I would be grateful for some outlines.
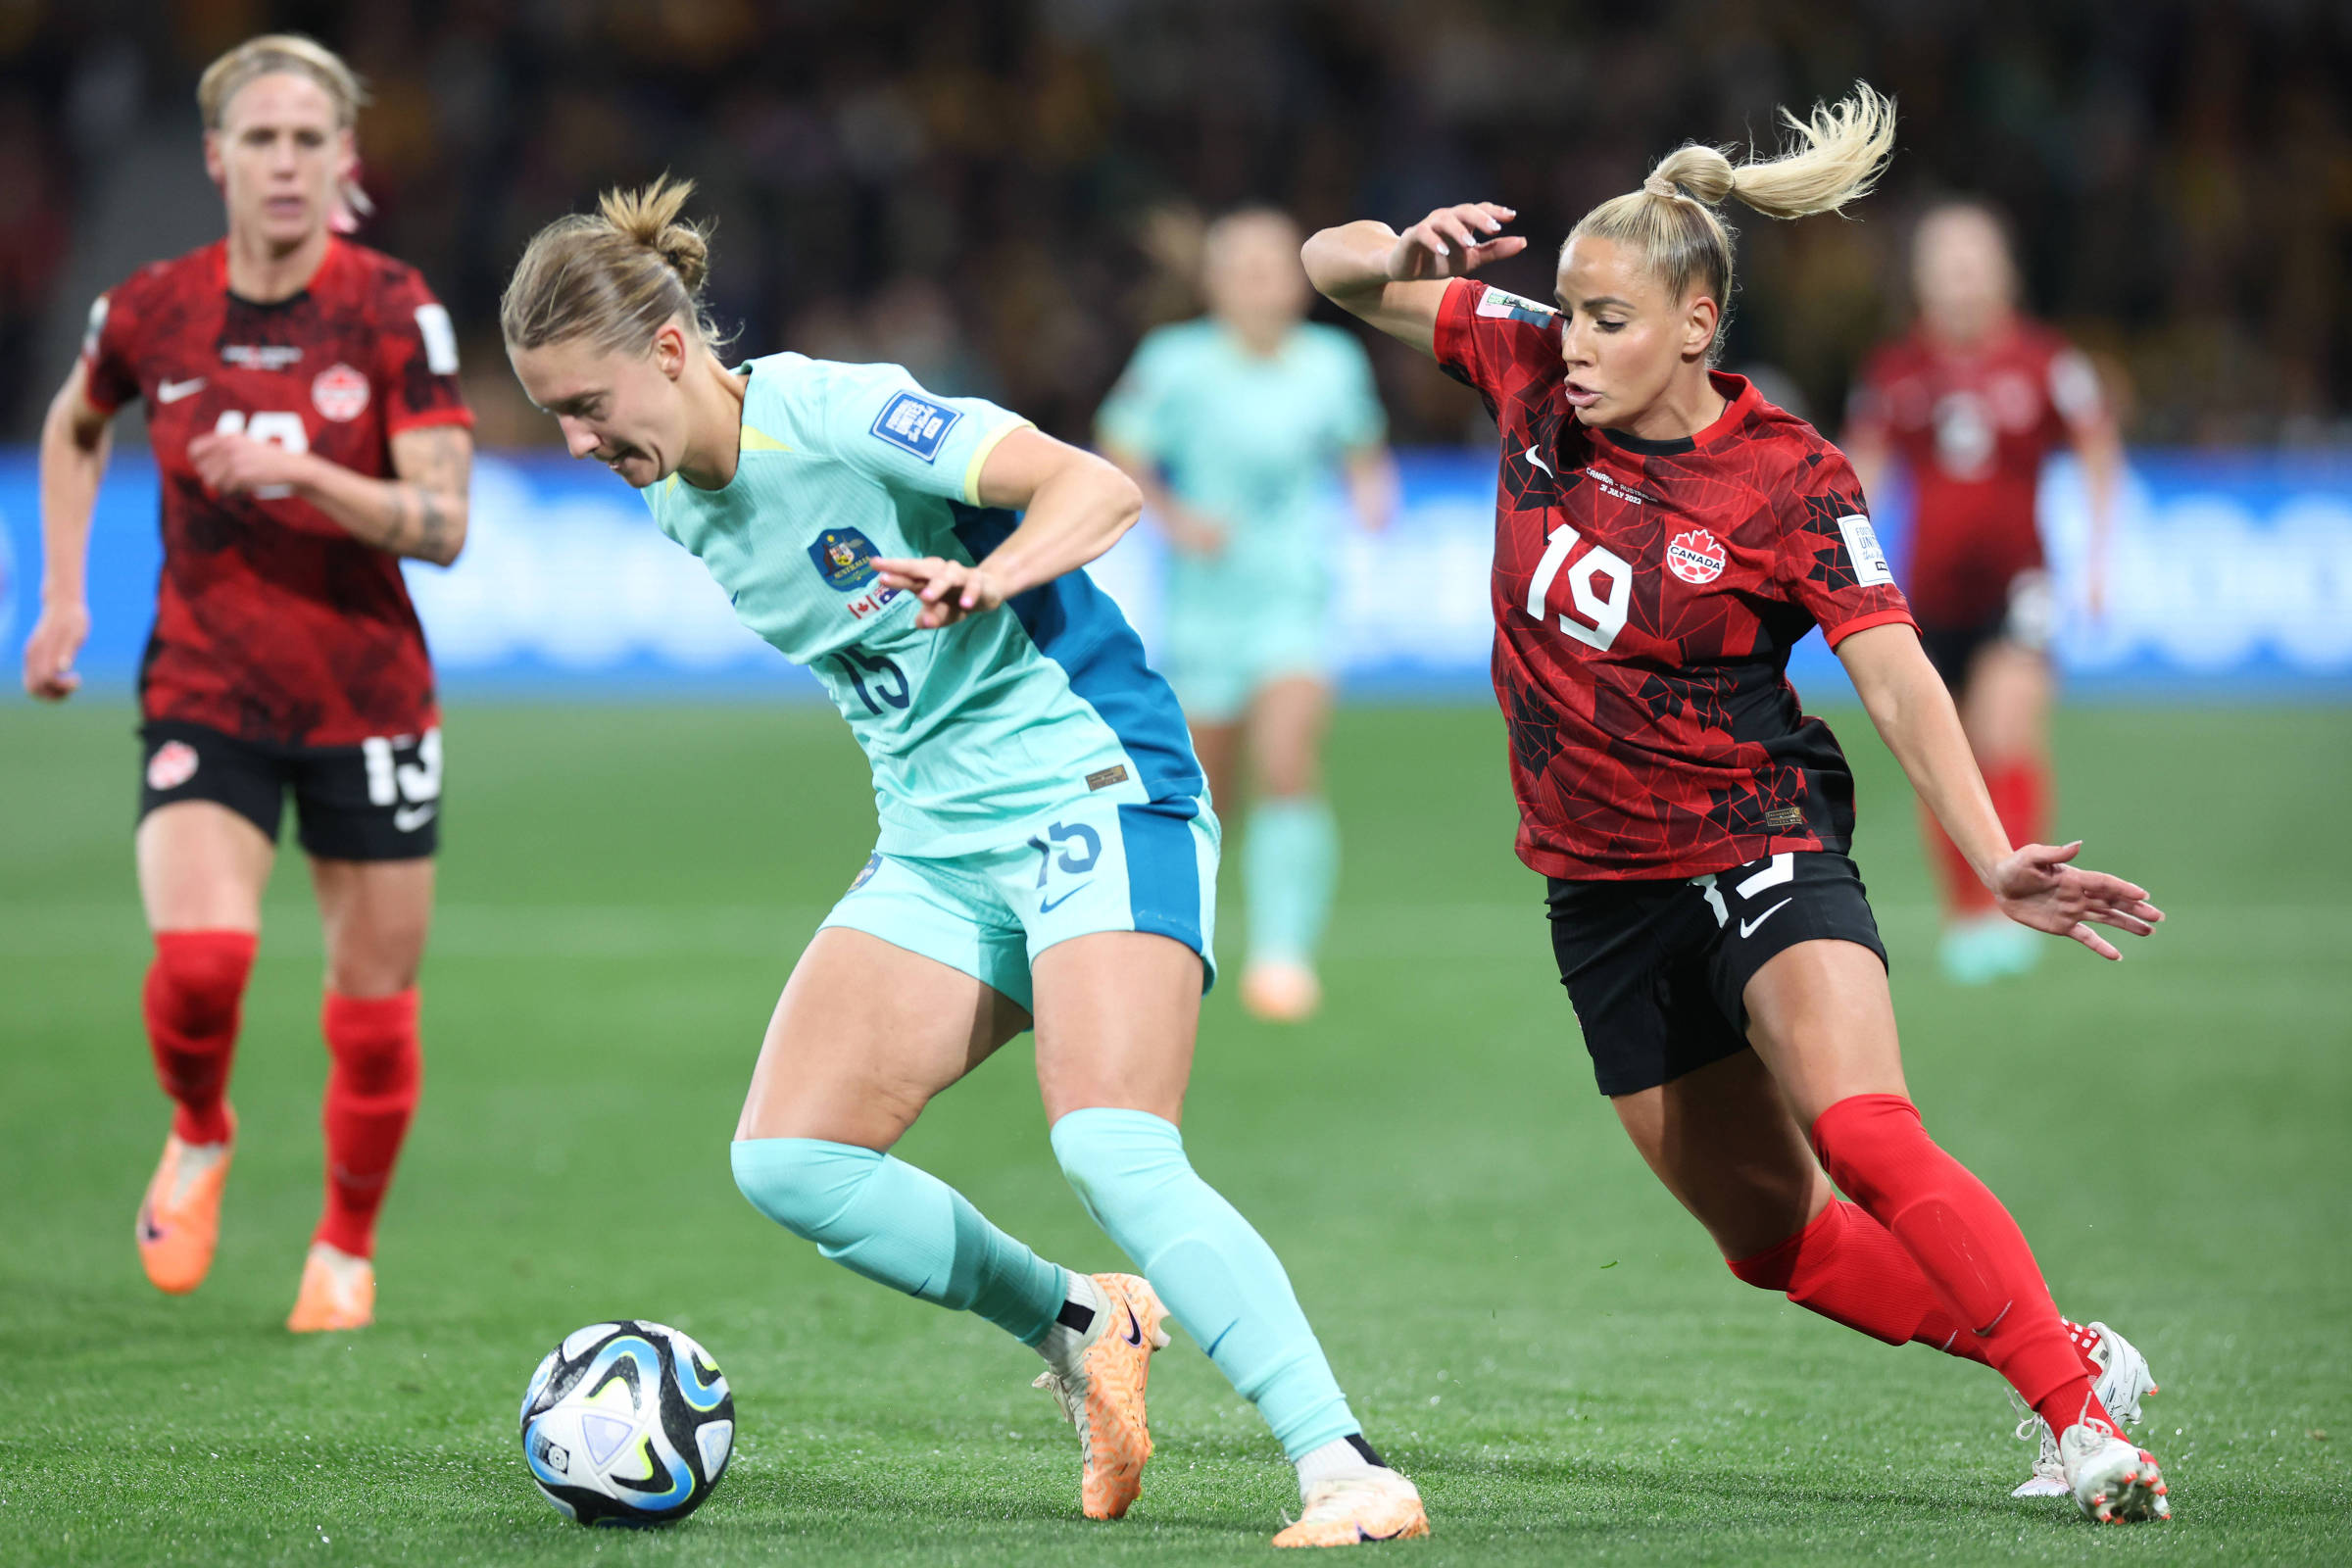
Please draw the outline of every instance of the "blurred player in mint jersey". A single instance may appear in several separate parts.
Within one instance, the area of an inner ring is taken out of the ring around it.
[[[1913,329],[1873,353],[1856,385],[1843,441],[1867,494],[1877,495],[1891,465],[1907,469],[1915,502],[1908,593],[1926,652],[1950,689],[2003,826],[2015,843],[2040,840],[2052,815],[2048,722],[2054,685],[2049,653],[2058,608],[2044,561],[2036,511],[2041,470],[2051,453],[2072,447],[2082,463],[2090,524],[2085,589],[2093,616],[2103,609],[2106,550],[2122,448],[2088,357],[2016,310],[2018,276],[2001,223],[1984,205],[1955,201],[1931,210],[1915,231],[1912,275],[1919,318]],[[1924,808],[1920,822],[1944,891],[1947,924],[1938,956],[1948,977],[1980,984],[2032,966],[2042,950],[2032,932],[2005,917],[1951,839]]]
[[[1385,526],[1396,504],[1395,470],[1384,444],[1386,422],[1365,352],[1348,331],[1303,320],[1312,293],[1298,259],[1300,233],[1285,214],[1251,208],[1225,217],[1208,229],[1202,261],[1208,317],[1159,328],[1146,337],[1097,419],[1101,448],[1136,480],[1170,546],[1163,661],[1219,806],[1235,810],[1245,751],[1250,767],[1243,863],[1250,947],[1242,981],[1244,1004],[1262,1018],[1296,1021],[1314,1012],[1321,995],[1314,962],[1337,884],[1339,847],[1335,820],[1323,794],[1319,754],[1331,698],[1332,478],[1343,476],[1355,518],[1369,530]]]
[[[1218,827],[1175,700],[1114,605],[1082,570],[1134,523],[1142,498],[1113,466],[984,400],[933,396],[897,365],[845,365],[783,352],[727,366],[702,304],[707,243],[679,215],[690,188],[660,183],[548,226],[529,244],[502,304],[502,328],[518,380],[557,418],[574,457],[599,459],[645,496],[659,529],[703,561],[747,626],[819,678],[870,760],[880,824],[876,849],[796,963],[766,1031],[730,1154],[738,1187],[760,1211],[844,1266],[918,1298],[984,1317],[1044,1357],[1041,1378],[1081,1435],[1081,1502],[1089,1517],[1119,1518],[1136,1498],[1152,1445],[1144,1394],[1168,1308],[1264,1418],[1297,1467],[1304,1513],[1278,1544],[1340,1544],[1428,1531],[1418,1493],[1367,1446],[1274,1252],[1191,1167],[1179,1129],[1213,940]],[[887,1153],[935,1097],[1031,1027],[1052,1150],[1085,1209],[1146,1275],[1077,1273],[1041,1258],[935,1177]]]
[[[420,1089],[417,972],[431,915],[443,764],[433,672],[399,561],[453,562],[466,540],[471,437],[450,319],[415,270],[338,235],[365,203],[353,181],[359,84],[340,59],[307,37],[269,34],[229,50],[200,79],[206,165],[225,201],[226,238],[141,270],[96,302],[82,354],[53,402],[42,432],[43,612],[24,652],[24,684],[32,696],[62,702],[80,684],[73,666],[90,626],[83,586],[92,514],[117,411],[141,400],[162,486],[163,576],[139,683],[144,760],[135,845],[139,885],[157,947],[141,999],[157,1074],[174,1103],[173,1125],[138,1214],[135,1239],[149,1280],[169,1294],[195,1290],[211,1266],[236,1130],[226,1089],[286,797],[291,792],[325,937],[326,1198],[287,1326],[298,1332],[354,1329],[372,1320],[374,1229]]]

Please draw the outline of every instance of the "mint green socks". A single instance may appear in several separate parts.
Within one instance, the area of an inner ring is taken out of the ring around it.
[[[1292,1460],[1360,1432],[1274,1251],[1239,1212],[1192,1170],[1177,1127],[1159,1117],[1132,1109],[1087,1108],[1063,1116],[1052,1129],[1052,1144],[1064,1172],[1087,1211],[1147,1276],[1178,1323],[1196,1340],[1238,1392],[1256,1405]]]
[[[1311,967],[1330,916],[1338,876],[1339,845],[1336,821],[1328,803],[1317,796],[1264,799],[1250,811],[1245,837],[1244,875],[1251,960],[1295,963]]]
[[[919,1169],[873,1150],[811,1139],[764,1139],[734,1142],[730,1154],[737,1184],[754,1207],[800,1238],[816,1243],[822,1255],[873,1280],[939,1305],[973,1312],[1034,1348],[1045,1340],[1067,1297],[1070,1281],[1064,1270],[994,1227],[960,1194]]]

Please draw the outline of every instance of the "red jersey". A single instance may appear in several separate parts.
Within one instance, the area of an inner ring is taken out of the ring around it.
[[[1931,624],[1963,627],[1996,619],[2004,613],[2015,577],[2043,564],[2035,508],[2039,472],[2049,453],[2072,442],[2074,428],[2098,417],[2101,402],[2096,374],[2084,356],[2038,324],[2019,320],[1987,342],[1963,353],[1936,344],[1918,331],[1879,348],[1866,364],[1851,400],[1849,428],[1883,439],[1910,469],[1916,493],[1912,555],[1907,573],[1917,611]]]
[[[1479,391],[1502,432],[1493,587],[1494,687],[1508,725],[1520,858],[1539,872],[1568,879],[1661,879],[1708,874],[1787,850],[1845,850],[1853,822],[1851,774],[1829,727],[1803,712],[1784,671],[1792,646],[1818,624],[1832,643],[1866,627],[1912,619],[1875,540],[1851,466],[1813,427],[1763,400],[1741,376],[1713,374],[1726,411],[1693,438],[1654,442],[1581,425],[1564,399],[1558,313],[1464,278],[1445,293],[1434,339],[1439,365]]]
[[[454,334],[447,315],[411,267],[336,237],[307,288],[286,300],[258,305],[228,292],[225,241],[146,268],[95,303],[83,351],[91,405],[109,414],[135,396],[144,399],[160,482],[164,560],[155,626],[140,669],[143,715],[200,723],[246,739],[290,745],[348,746],[370,737],[419,734],[436,721],[432,669],[396,557],[361,542],[307,502],[285,495],[208,496],[186,454],[194,436],[223,429],[312,452],[368,477],[391,477],[390,437],[424,424],[472,422],[459,391]]]

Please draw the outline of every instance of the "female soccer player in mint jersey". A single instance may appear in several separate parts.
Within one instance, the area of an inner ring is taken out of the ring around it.
[[[2019,842],[2038,838],[2049,808],[2048,714],[2053,689],[2048,651],[2057,612],[2037,528],[2036,504],[2041,467],[2051,452],[2070,446],[2081,455],[2090,514],[2089,602],[2095,614],[2103,597],[2104,556],[2121,449],[2091,364],[2054,332],[2018,315],[2016,273],[2001,225],[1988,209],[1966,202],[1939,205],[1921,219],[1913,242],[1913,282],[1920,317],[1914,330],[1872,355],[1857,384],[1844,440],[1860,478],[1873,491],[1894,459],[1912,480],[1914,521],[1908,595],[1926,652],[1951,690],[2004,830]],[[2029,967],[2042,951],[2030,932],[2003,917],[1952,840],[1931,818],[1922,824],[1944,889],[1947,926],[1939,952],[1945,973],[1960,983],[1983,983]]]
[[[431,666],[398,558],[452,562],[465,541],[471,442],[449,318],[412,268],[336,236],[331,222],[351,205],[358,83],[339,58],[307,38],[278,34],[252,39],[216,61],[199,82],[207,166],[225,199],[226,239],[145,269],[96,302],[82,355],[51,406],[42,433],[43,612],[25,648],[24,681],[34,697],[62,701],[79,685],[73,665],[89,628],[82,574],[114,413],[142,398],[162,487],[163,574],[140,684],[145,757],[135,858],[156,950],[142,1001],[159,1078],[176,1103],[172,1128],[137,1217],[137,1246],[149,1279],[167,1293],[193,1291],[209,1271],[236,1129],[225,1088],[286,792],[292,790],[326,939],[326,1200],[287,1326],[298,1331],[359,1328],[373,1316],[373,1229],[419,1089],[417,973],[431,909],[443,760]]]
[[[1892,104],[1866,88],[1806,123],[1788,157],[1735,166],[1717,149],[1687,145],[1576,225],[1558,257],[1555,309],[1461,276],[1526,244],[1501,232],[1511,211],[1479,203],[1438,210],[1400,235],[1366,221],[1319,232],[1304,249],[1309,274],[1325,293],[1480,391],[1503,433],[1494,577],[1496,689],[1508,723],[1522,859],[1546,876],[1553,949],[1604,1092],[1655,1174],[1713,1235],[1738,1277],[1889,1343],[1922,1341],[1995,1367],[2059,1438],[2065,1485],[2097,1518],[2158,1518],[2170,1511],[2155,1459],[2118,1436],[2146,1386],[2145,1363],[2119,1342],[2063,1320],[2016,1225],[1992,1193],[1929,1138],[1907,1094],[1880,939],[1851,859],[1852,779],[1828,727],[1802,713],[1784,673],[1790,645],[1818,624],[1898,760],[2009,917],[2116,957],[2097,923],[2144,936],[2161,916],[2137,886],[2071,864],[2078,848],[2009,844],[1950,702],[1879,552],[1850,467],[1816,431],[1711,366],[1732,285],[1732,240],[1714,208],[1729,194],[1772,218],[1838,210],[1869,188],[1892,144]]]
[[[1363,348],[1346,330],[1302,321],[1311,293],[1298,261],[1299,234],[1287,215],[1255,208],[1224,217],[1206,234],[1203,274],[1209,317],[1157,329],[1145,340],[1097,419],[1102,449],[1135,479],[1171,545],[1164,662],[1220,808],[1234,809],[1239,757],[1247,742],[1253,773],[1244,838],[1250,951],[1241,981],[1244,1004],[1262,1018],[1293,1021],[1313,1013],[1321,997],[1314,961],[1336,886],[1339,850],[1335,819],[1321,793],[1319,752],[1331,696],[1330,556],[1324,493],[1335,467],[1345,473],[1356,516],[1368,528],[1384,526],[1395,500],[1394,467],[1382,443],[1386,423]]]
[[[1080,1432],[1085,1513],[1117,1518],[1136,1497],[1151,1443],[1143,1402],[1151,1353],[1165,1342],[1162,1299],[1271,1426],[1298,1467],[1305,1509],[1278,1544],[1334,1544],[1427,1532],[1418,1494],[1367,1446],[1278,1261],[1262,1240],[1189,1165],[1178,1127],[1210,959],[1218,831],[1176,704],[1114,607],[1080,570],[1135,521],[1141,497],[1116,469],[983,401],[932,397],[896,366],[844,366],[782,353],[727,368],[700,304],[708,258],[702,233],[677,220],[690,187],[661,183],[548,226],[526,249],[503,302],[502,326],[518,380],[559,421],[572,454],[601,460],[644,494],[662,530],[703,560],[749,627],[820,677],[871,760],[880,818],[879,845],[796,965],[768,1027],[731,1152],[738,1185],[761,1212],[854,1270],[925,1300],[979,1313],[1045,1356],[1042,1378]],[[1042,1260],[937,1179],[886,1153],[929,1102],[1032,1024],[1053,1151],[1088,1211],[1148,1276],[1081,1275]]]

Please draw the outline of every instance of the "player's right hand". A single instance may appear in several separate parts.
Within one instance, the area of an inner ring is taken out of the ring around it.
[[[62,701],[78,688],[82,679],[72,666],[87,636],[90,624],[87,609],[83,604],[45,607],[24,648],[24,685],[29,695],[46,701]]]
[[[1398,235],[1388,261],[1388,277],[1396,282],[1444,279],[1467,274],[1488,263],[1517,254],[1526,248],[1526,237],[1501,234],[1502,225],[1516,217],[1515,210],[1493,203],[1469,203],[1437,209]]]

